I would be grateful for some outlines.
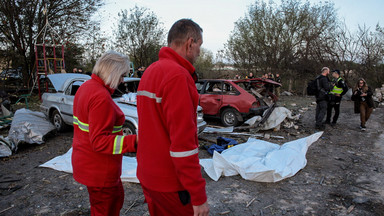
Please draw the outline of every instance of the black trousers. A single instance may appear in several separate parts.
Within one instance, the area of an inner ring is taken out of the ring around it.
[[[327,109],[327,113],[326,122],[330,122],[331,120],[332,115],[332,111],[333,109],[335,110],[335,114],[334,114],[332,123],[336,123],[338,119],[340,112],[340,102],[336,101],[330,101],[329,103],[328,101]]]
[[[317,101],[316,112],[316,119],[315,117],[316,122],[316,126],[321,127],[319,126],[323,126],[323,120],[326,114],[327,110],[327,106],[328,102],[325,100],[320,100],[322,101]]]

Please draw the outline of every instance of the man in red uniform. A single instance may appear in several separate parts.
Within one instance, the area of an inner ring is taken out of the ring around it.
[[[138,146],[137,156],[138,162],[137,175],[140,181],[151,215],[199,215],[203,216],[208,215],[209,210],[205,188],[205,181],[202,177],[199,163],[196,112],[198,101],[198,94],[195,84],[197,78],[193,64],[199,55],[202,42],[202,30],[199,25],[189,19],[183,19],[176,22],[171,28],[168,35],[168,47],[163,47],[159,53],[159,60],[148,67],[140,82],[137,100],[139,123],[139,132],[140,142]]]

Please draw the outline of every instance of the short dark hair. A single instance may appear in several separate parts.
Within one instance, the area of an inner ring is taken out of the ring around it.
[[[180,45],[187,40],[189,39],[187,38],[193,38],[195,42],[202,38],[202,35],[201,35],[203,31],[201,27],[196,23],[190,19],[181,19],[176,22],[173,25],[169,31],[167,40],[168,44],[168,46],[172,44],[173,42],[176,46]]]

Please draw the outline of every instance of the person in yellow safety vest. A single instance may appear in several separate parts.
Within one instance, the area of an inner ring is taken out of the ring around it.
[[[332,73],[333,80],[332,83],[331,90],[329,94],[328,104],[327,109],[327,113],[326,124],[331,124],[331,126],[335,126],[340,112],[340,106],[341,100],[343,95],[347,93],[348,89],[348,87],[345,82],[340,76],[340,71],[338,70],[333,70]],[[331,123],[332,109],[334,109],[335,113],[333,117],[333,121]]]

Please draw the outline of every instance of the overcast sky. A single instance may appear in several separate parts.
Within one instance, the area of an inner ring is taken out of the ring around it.
[[[207,48],[215,54],[217,50],[224,48],[224,44],[228,40],[230,33],[234,28],[234,24],[240,17],[244,17],[249,5],[255,2],[255,0],[196,0],[192,1],[174,0],[106,0],[106,5],[101,9],[102,25],[102,30],[108,34],[112,34],[112,29],[116,27],[118,18],[118,12],[124,9],[128,10],[136,5],[140,7],[147,7],[157,15],[167,31],[176,20],[183,18],[191,18],[203,28],[203,34],[204,40],[203,47]],[[339,18],[345,19],[348,26],[351,30],[356,30],[358,26],[365,24],[373,30],[378,22],[384,27],[384,0],[333,0],[335,7],[338,11]],[[321,0],[308,0],[312,3],[316,3],[321,2]],[[275,0],[276,4],[281,1]]]

